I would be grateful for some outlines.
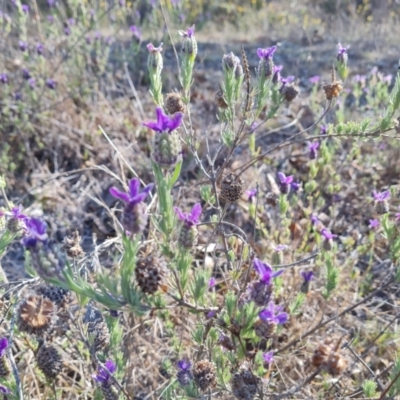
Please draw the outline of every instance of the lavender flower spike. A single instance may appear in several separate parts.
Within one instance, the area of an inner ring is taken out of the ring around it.
[[[198,224],[199,222],[199,218],[202,212],[202,208],[200,203],[196,203],[193,207],[190,213],[183,213],[180,208],[174,206],[174,210],[180,220],[184,222],[187,226],[193,226]]]
[[[264,49],[262,48],[258,48],[257,50],[257,54],[260,59],[265,58],[263,59],[268,59],[272,58],[273,55],[277,48],[277,46],[272,46],[272,47]]]
[[[27,218],[25,221],[25,225],[27,229],[27,234],[23,237],[22,242],[23,245],[28,248],[35,247],[38,242],[46,243],[48,237],[46,232],[47,228],[47,225],[45,221],[35,218]]]
[[[328,241],[333,239],[337,237],[337,235],[336,234],[332,234],[327,228],[323,228],[320,233],[321,233],[321,234],[324,238],[325,240],[329,240]]]
[[[182,113],[176,113],[171,117],[167,115],[163,112],[162,108],[158,107],[156,108],[157,122],[147,122],[143,123],[143,125],[153,130],[153,131],[161,133],[164,132],[170,133],[172,131],[176,129],[180,126],[182,121],[183,115]]]
[[[248,196],[248,201],[250,201],[251,202],[253,198],[257,195],[257,188],[256,188],[246,191],[246,193]]]
[[[269,365],[270,364],[274,361],[274,355],[273,351],[270,351],[266,353],[263,353],[263,357],[264,363],[265,364]]]
[[[5,337],[4,337],[0,339],[0,358],[4,356],[6,352],[6,350],[8,346],[8,339]]]
[[[178,371],[177,374],[177,379],[179,383],[183,386],[186,386],[190,384],[190,382],[193,378],[193,376],[191,372],[191,364],[189,361],[183,360],[179,360],[177,364]]]
[[[192,38],[194,36],[195,26],[194,24],[193,26],[189,28],[185,31],[179,31],[180,35],[184,37]]]
[[[309,142],[308,144],[309,156],[311,160],[313,160],[317,158],[318,154],[318,150],[320,146],[320,143],[318,142]]]
[[[98,371],[96,375],[93,375],[93,379],[97,382],[101,384],[103,386],[108,386],[111,375],[116,371],[116,367],[115,363],[111,360],[107,360],[104,365],[104,366],[105,367],[101,366],[98,367]]]
[[[376,192],[374,189],[373,194],[374,200],[377,202],[383,202],[389,199],[390,197],[390,191],[388,190],[381,192]]]
[[[282,194],[288,194],[290,191],[291,184],[293,181],[293,176],[286,176],[284,173],[280,172],[278,174],[280,190]]]
[[[0,393],[6,394],[10,394],[11,392],[8,388],[2,385],[0,385]]]
[[[274,272],[271,266],[266,263],[264,263],[260,260],[256,258],[254,258],[253,262],[253,266],[260,276],[260,283],[261,281],[264,285],[268,285],[271,283],[272,279],[282,274],[283,273],[283,269]]]
[[[262,321],[281,325],[286,323],[288,319],[289,315],[285,312],[281,312],[282,308],[282,306],[278,306],[276,305],[271,301],[266,309],[262,310],[259,314],[259,317]]]
[[[151,190],[154,186],[154,184],[150,184],[145,187],[141,192],[139,192],[140,184],[140,179],[133,179],[129,181],[129,192],[123,192],[114,187],[110,188],[109,192],[112,196],[132,205],[137,204],[145,200],[147,196]]]
[[[301,271],[301,274],[303,278],[305,283],[309,283],[314,277],[314,273],[311,271]]]

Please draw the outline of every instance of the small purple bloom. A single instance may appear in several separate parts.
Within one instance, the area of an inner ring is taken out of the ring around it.
[[[390,191],[388,190],[381,192],[376,192],[374,189],[373,194],[374,200],[377,202],[384,202],[390,198]]]
[[[57,85],[57,82],[52,79],[47,79],[46,82],[46,86],[50,89],[55,90]]]
[[[261,282],[265,285],[270,285],[273,278],[279,276],[284,272],[283,269],[274,272],[272,268],[269,264],[265,263],[264,263],[260,260],[256,258],[254,258],[253,263],[253,265],[255,269],[260,276],[260,282]]]
[[[322,135],[326,135],[328,130],[327,126],[325,125],[321,125],[320,130],[320,134]]]
[[[49,15],[48,14],[47,19],[49,23],[53,23],[54,21],[54,17],[51,15]]]
[[[23,208],[22,205],[17,206],[19,207],[13,207],[10,212],[10,216],[13,218],[20,219],[20,220],[24,220],[28,217],[26,215],[22,213]]]
[[[184,371],[189,371],[191,367],[191,363],[189,361],[185,360],[180,360],[177,362],[177,366],[179,370]]]
[[[177,379],[179,383],[183,386],[188,386],[193,378],[193,376],[191,370],[191,364],[189,361],[185,360],[179,360],[177,363],[178,372],[177,373]]]
[[[44,46],[42,44],[38,43],[36,46],[36,50],[39,55],[43,55],[44,50]]]
[[[340,44],[342,43],[338,43],[337,48],[337,60],[342,63],[346,65],[348,57],[347,53],[347,49],[348,50],[350,46],[344,47]]]
[[[196,203],[193,207],[190,213],[183,213],[178,207],[174,207],[174,210],[180,220],[185,222],[184,223],[188,226],[192,226],[196,225],[200,222],[199,218],[202,212],[202,208],[200,203]]]
[[[14,93],[14,98],[17,102],[18,101],[22,100],[22,96],[21,93],[17,91],[17,92]]]
[[[266,353],[263,353],[263,356],[264,364],[270,365],[274,360],[274,352],[272,351],[270,351]]]
[[[64,33],[67,37],[68,36],[71,34],[71,30],[70,27],[65,27],[64,29]]]
[[[277,48],[277,46],[272,46],[272,47],[264,49],[262,48],[258,48],[257,50],[257,54],[260,59],[264,58],[265,59],[271,59],[273,55]]]
[[[30,9],[28,5],[24,4],[21,5],[22,11],[26,14],[28,14]]]
[[[257,188],[256,188],[246,191],[246,193],[248,196],[248,201],[250,201],[251,202],[253,198],[257,195]]]
[[[57,0],[47,0],[48,5],[50,8],[54,6],[56,1]]]
[[[141,34],[140,30],[139,29],[136,25],[132,25],[130,28],[130,32],[134,35],[133,36],[139,40],[140,40],[142,35]]]
[[[284,173],[280,172],[278,174],[279,179],[281,184],[291,184],[293,180],[293,176],[286,176]]]
[[[262,321],[281,325],[286,323],[288,319],[289,315],[285,312],[281,312],[283,308],[282,306],[278,306],[276,305],[271,301],[268,305],[266,309],[262,310],[259,314],[259,317]]]
[[[272,73],[273,73],[272,82],[272,83],[276,84],[276,83],[280,82],[281,78],[281,77],[280,73],[283,68],[283,66],[281,65],[274,65]]]
[[[28,78],[28,83],[31,89],[33,90],[35,88],[36,84],[36,79],[34,78],[30,78],[29,80]]]
[[[321,78],[319,75],[315,75],[317,76],[314,76],[310,78],[309,79],[310,83],[315,84],[319,83],[319,82]]]
[[[146,122],[142,124],[156,132],[165,132],[169,133],[174,130],[178,128],[181,124],[183,116],[183,114],[179,112],[176,113],[171,117],[167,115],[163,112],[162,108],[158,107],[156,109],[157,118],[157,122]]]
[[[6,350],[8,346],[8,339],[5,337],[4,337],[0,339],[0,358],[4,356],[6,352]]]
[[[215,277],[211,277],[209,280],[208,285],[209,288],[211,288],[215,286],[216,284],[216,279]]]
[[[301,274],[304,280],[304,281],[306,284],[310,282],[314,277],[314,273],[311,271],[301,271]]]
[[[150,184],[145,187],[141,192],[139,191],[140,185],[140,179],[133,179],[129,181],[129,188],[128,192],[123,192],[119,190],[115,187],[110,188],[109,192],[113,196],[121,200],[126,203],[128,203],[131,205],[137,204],[145,200],[151,190],[154,186],[154,184]]]
[[[216,316],[217,312],[214,310],[209,311],[206,315],[206,318],[209,319],[214,318]]]
[[[31,78],[31,75],[28,69],[22,69],[22,75],[25,80],[27,80]]]
[[[389,75],[384,76],[383,81],[387,83],[389,84],[387,85],[390,85],[392,81],[393,77],[393,75],[391,74],[387,74]]]
[[[70,26],[74,26],[76,21],[75,20],[74,18],[69,18],[67,21],[68,25]]]
[[[337,235],[336,234],[332,234],[327,228],[323,228],[320,232],[322,236],[323,236],[325,240],[329,241],[337,237]]]
[[[377,229],[379,227],[380,223],[381,222],[377,219],[370,219],[369,222],[369,228],[372,229]]]
[[[24,52],[28,49],[28,44],[25,42],[21,40],[19,42],[19,49]]]
[[[152,43],[148,43],[150,44],[147,44],[147,48],[149,52],[149,53],[153,53],[160,52],[163,50],[163,44],[161,43],[159,47],[154,47],[154,45]]]
[[[320,146],[320,143],[318,142],[309,142],[308,144],[309,156],[311,160],[313,160],[317,158],[318,154],[318,150]]]
[[[0,82],[4,84],[7,84],[8,82],[8,78],[7,74],[3,73],[1,74],[0,75]]]
[[[312,214],[310,219],[311,219],[312,226],[313,224],[314,226],[318,224],[319,222],[319,220],[317,216],[313,214]]]
[[[275,245],[273,246],[273,250],[276,252],[281,252],[287,249],[289,247],[286,245],[278,244],[280,245]]]
[[[179,34],[184,37],[189,38],[190,38],[194,37],[195,25],[193,25],[193,26],[189,28],[185,31],[179,31]]]
[[[27,232],[23,238],[22,242],[25,247],[35,247],[38,241],[41,242],[46,242],[48,238],[46,231],[47,229],[47,224],[42,220],[35,218],[28,218],[24,220]]]
[[[283,77],[280,78],[280,82],[282,83],[282,87],[281,88],[285,86],[287,84],[293,82],[295,78],[293,77],[295,76],[289,76],[285,78]]]
[[[10,394],[11,392],[8,388],[2,385],[0,385],[0,392],[6,394]]]
[[[299,182],[291,182],[290,187],[293,192],[297,192],[301,187],[301,183]]]
[[[108,386],[109,381],[112,374],[116,371],[116,367],[115,363],[111,360],[107,360],[104,365],[104,366],[105,367],[101,366],[98,367],[98,371],[96,375],[93,375],[93,379],[97,382],[101,384],[103,386]]]

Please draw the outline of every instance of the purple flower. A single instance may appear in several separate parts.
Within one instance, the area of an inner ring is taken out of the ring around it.
[[[310,78],[309,79],[310,83],[315,84],[317,84],[320,80],[321,79],[319,75],[315,75],[317,76],[314,76]]]
[[[0,358],[1,358],[5,355],[7,347],[8,347],[8,339],[5,337],[4,337],[0,339]]]
[[[318,150],[320,146],[320,143],[318,142],[309,142],[308,144],[309,156],[311,160],[313,160],[317,158],[318,154]]]
[[[339,43],[338,42],[337,49],[337,60],[341,63],[346,64],[348,59],[347,50],[348,50],[350,46],[344,47]]]
[[[131,33],[133,33],[133,36],[137,38],[139,41],[141,38],[141,33],[139,29],[136,25],[133,25],[129,28]]]
[[[7,74],[3,73],[1,74],[0,75],[0,82],[4,84],[7,84],[8,82],[8,78]]]
[[[93,375],[93,379],[97,382],[101,384],[103,386],[108,386],[111,375],[116,371],[116,367],[115,363],[111,360],[107,360],[104,365],[104,366],[105,367],[101,366],[98,367],[98,371],[96,375]]]
[[[291,184],[293,180],[293,176],[286,176],[284,173],[280,172],[278,174],[279,179],[281,184]]]
[[[31,89],[34,89],[36,85],[36,79],[34,78],[30,78],[29,80],[28,78],[28,83]]]
[[[53,23],[54,21],[54,17],[51,15],[49,15],[48,14],[47,19],[49,23]]]
[[[312,225],[314,225],[314,226],[319,223],[319,220],[317,216],[313,214],[312,214],[310,218],[311,220]]]
[[[48,238],[46,231],[47,229],[47,224],[42,220],[35,218],[28,218],[24,220],[27,232],[23,238],[22,242],[25,247],[35,247],[38,241],[41,242],[46,242]]]
[[[285,78],[283,77],[280,78],[280,81],[282,84],[281,90],[286,84],[293,82],[295,78],[293,77],[295,76],[289,76]]]
[[[327,126],[325,125],[321,125],[320,130],[320,134],[322,135],[326,135],[328,130]]]
[[[274,360],[274,355],[273,351],[269,351],[269,352],[263,354],[264,366],[265,364],[270,365]]]
[[[129,188],[128,192],[123,192],[119,190],[115,187],[110,188],[109,192],[113,196],[121,200],[126,203],[133,205],[137,204],[145,200],[151,190],[154,186],[154,184],[150,184],[145,187],[141,192],[139,192],[140,184],[140,179],[131,179],[129,182]]]
[[[22,100],[22,96],[20,92],[18,91],[14,93],[14,98],[17,102],[18,101]]]
[[[42,55],[44,51],[44,46],[42,44],[38,43],[36,46],[36,50],[39,55]]]
[[[47,0],[48,5],[50,8],[54,6],[56,1],[57,0]]]
[[[274,272],[271,266],[266,263],[264,263],[260,260],[256,258],[254,258],[253,263],[253,265],[255,269],[260,276],[260,282],[264,284],[265,285],[270,285],[273,278],[277,277],[283,273],[283,269]]]
[[[268,305],[266,309],[264,309],[259,313],[259,317],[262,321],[281,325],[286,323],[288,319],[288,314],[285,312],[281,312],[283,308],[282,306],[278,306],[276,305],[271,301]]]
[[[213,318],[218,313],[214,310],[209,311],[206,315],[206,318],[209,319]]]
[[[209,288],[211,288],[215,286],[216,284],[216,279],[215,277],[211,277],[209,280],[208,285]]]
[[[284,68],[283,67],[282,65],[277,65],[279,66],[274,65],[272,73],[273,73],[272,81],[274,84],[278,83],[281,79],[280,71]]]
[[[180,220],[185,222],[184,223],[188,226],[193,226],[198,224],[199,222],[199,218],[202,212],[202,208],[200,203],[196,203],[193,207],[190,213],[183,213],[178,207],[174,207],[174,210]]]
[[[314,273],[311,271],[301,271],[301,273],[300,273],[302,276],[304,280],[304,281],[306,284],[310,282],[314,277]]]
[[[22,205],[17,206],[19,207],[13,207],[9,213],[12,218],[14,218],[22,220],[28,219],[26,215],[22,213],[23,208]]]
[[[193,26],[189,28],[185,31],[179,31],[179,34],[184,37],[190,38],[194,37],[195,25],[193,25]]]
[[[380,223],[380,221],[376,219],[370,219],[369,222],[369,228],[372,229],[377,229],[379,227]]]
[[[297,192],[301,187],[301,183],[299,182],[291,182],[290,187],[293,192]]]
[[[67,21],[68,25],[70,26],[74,26],[76,21],[75,20],[74,18],[69,18]]]
[[[31,78],[31,75],[28,69],[23,69],[22,71],[22,75],[25,80],[27,80]]]
[[[327,228],[323,228],[320,232],[322,236],[323,236],[326,241],[329,241],[337,237],[337,235],[336,234],[332,234]]]
[[[25,42],[21,40],[17,43],[19,43],[19,49],[24,52],[28,49],[28,44]]]
[[[185,360],[179,360],[177,363],[178,372],[177,373],[177,379],[179,383],[183,386],[186,386],[190,384],[190,382],[193,378],[193,376],[190,369],[191,369],[191,364],[189,361]]]
[[[191,367],[191,363],[188,361],[184,360],[180,360],[177,362],[177,366],[179,370],[184,371],[189,371]]]
[[[183,116],[183,114],[179,112],[176,113],[171,117],[167,115],[163,112],[162,108],[158,107],[156,109],[157,118],[157,122],[146,122],[142,124],[156,132],[165,132],[169,133],[174,130],[178,128],[181,124]]]
[[[265,59],[271,59],[273,55],[277,48],[276,46],[272,46],[272,47],[264,49],[262,48],[258,48],[257,50],[257,54],[260,59],[264,58]]]
[[[161,43],[159,47],[153,47],[155,46],[151,43],[150,42],[147,46],[147,50],[148,48],[149,53],[153,53],[160,52],[163,50],[163,44]]]
[[[11,392],[8,388],[2,385],[0,385],[0,392],[6,394],[10,394]]]
[[[64,33],[67,37],[68,36],[71,34],[71,29],[69,27],[65,27],[64,29]]]
[[[46,86],[50,89],[55,90],[57,85],[57,82],[52,79],[47,79],[46,82]]]
[[[373,194],[374,200],[377,202],[384,202],[390,198],[390,191],[388,190],[381,192],[376,192],[374,189]]]
[[[28,14],[30,9],[28,5],[24,4],[21,5],[22,11],[26,14]]]
[[[287,249],[288,247],[289,246],[285,245],[279,244],[281,245],[275,245],[273,246],[273,250],[276,252],[281,252]]]
[[[246,191],[246,193],[248,196],[248,201],[250,201],[251,202],[254,196],[255,197],[257,194],[257,188],[256,188]]]

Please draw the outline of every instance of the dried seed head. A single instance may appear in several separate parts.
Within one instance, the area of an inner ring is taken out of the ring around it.
[[[77,230],[73,232],[72,236],[68,236],[64,238],[64,242],[63,247],[69,257],[74,258],[82,257],[84,254],[84,252],[80,244],[81,238],[78,231]]]
[[[297,97],[300,91],[299,87],[294,85],[289,84],[285,84],[281,89],[281,93],[287,102],[291,102],[292,101]]]
[[[194,365],[193,370],[193,374],[194,380],[197,385],[200,389],[200,390],[205,391],[209,388],[215,387],[217,383],[216,376],[216,369],[215,364],[207,360],[201,360]]]
[[[41,295],[49,300],[58,306],[61,306],[67,302],[70,298],[71,294],[70,290],[59,287],[49,284],[41,284],[35,288],[35,292],[39,295]]]
[[[136,265],[135,274],[137,283],[143,293],[150,294],[154,294],[158,290],[163,287],[166,277],[167,273],[167,269],[164,260],[158,256],[148,255],[139,258]]]
[[[197,245],[198,237],[198,230],[196,225],[190,226],[184,223],[181,227],[179,235],[178,242],[179,246],[180,246],[186,249],[191,249],[195,246]]]
[[[234,348],[234,344],[232,340],[229,336],[222,334],[221,334],[218,341],[221,346],[228,350],[233,350]]]
[[[39,349],[36,355],[36,360],[38,368],[43,372],[47,379],[52,380],[56,378],[58,374],[62,371],[63,365],[61,356],[55,347],[42,344]]]
[[[9,219],[8,220],[6,224],[7,229],[12,233],[17,233],[21,231],[24,227],[24,224],[22,220],[18,218],[14,217],[13,217]]]
[[[319,345],[314,351],[311,361],[312,365],[317,368],[320,367],[327,371],[330,375],[335,376],[339,375],[346,369],[347,365],[346,359],[342,357],[335,347],[326,343]]]
[[[119,399],[119,395],[115,387],[114,386],[106,385],[102,385],[101,387],[101,391],[105,400],[117,400]]]
[[[163,168],[168,169],[173,167],[181,160],[182,156],[182,151],[180,139],[178,135],[175,131],[170,132],[165,132],[155,133],[154,135],[151,154],[154,161]]]
[[[9,363],[6,357],[7,356],[4,356],[0,358],[0,377],[6,377],[11,374],[9,373],[11,372]]]
[[[224,94],[222,89],[220,88],[217,93],[216,91],[215,97],[215,101],[218,107],[224,109],[228,107],[228,105],[224,97]]]
[[[52,327],[56,318],[56,305],[50,300],[40,295],[30,295],[27,299],[23,300],[18,310],[18,326],[20,331],[40,336],[42,335]]]
[[[378,214],[385,214],[389,212],[389,205],[388,201],[384,200],[382,201],[377,201],[374,203],[375,209]]]
[[[242,400],[250,400],[254,399],[261,381],[261,379],[253,374],[247,365],[242,365],[239,371],[238,371],[233,375],[231,383],[232,385],[232,391],[235,398]]]
[[[340,93],[343,89],[342,82],[340,81],[333,81],[333,82],[329,84],[325,84],[323,87],[325,94],[327,100],[331,100],[334,98],[338,97]]]
[[[269,192],[265,197],[266,204],[271,205],[269,206],[275,207],[278,205],[279,197],[278,195],[272,192]]]
[[[240,199],[243,193],[243,187],[244,181],[234,173],[230,172],[222,176],[221,189],[220,194],[223,199],[230,203],[233,203]]]
[[[105,321],[101,318],[102,319],[95,320],[88,323],[88,334],[91,338],[92,342],[92,347],[94,350],[96,352],[104,348],[109,345],[110,339],[110,333],[107,325]]]
[[[276,330],[277,324],[271,321],[264,321],[260,319],[254,324],[254,329],[257,336],[261,338],[267,339],[272,337]]]
[[[148,219],[148,215],[146,212],[146,204],[141,202],[134,204],[129,203],[125,203],[121,219],[121,223],[125,230],[129,231],[130,233],[135,234],[142,233],[146,227]]]
[[[165,109],[167,113],[171,115],[177,113],[175,112],[179,112],[184,113],[186,108],[179,93],[172,92],[172,93],[167,94],[167,96],[165,102]]]

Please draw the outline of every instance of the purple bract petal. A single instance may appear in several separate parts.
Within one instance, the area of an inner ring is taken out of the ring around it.
[[[5,353],[8,346],[8,339],[4,337],[0,339],[0,357],[3,357]]]
[[[183,116],[183,114],[178,112],[171,117],[167,115],[163,112],[162,108],[158,107],[156,108],[157,122],[144,122],[143,125],[157,132],[165,132],[169,133],[174,130],[178,128],[181,124]]]
[[[125,202],[129,202],[130,197],[129,196],[126,192],[123,192],[114,187],[113,187],[109,189],[110,194],[114,197],[119,199]]]
[[[8,394],[12,392],[6,387],[2,385],[0,385],[0,392],[6,394]]]
[[[132,198],[136,197],[139,193],[140,184],[140,180],[138,179],[131,179],[129,182],[129,194],[131,198]]]
[[[272,47],[264,49],[262,48],[258,48],[257,50],[257,54],[259,58],[263,58],[268,59],[272,58],[273,55],[277,48],[276,46],[272,46]]]
[[[285,324],[287,321],[289,316],[288,313],[284,312],[277,314],[275,317],[277,323],[280,324]]]
[[[301,274],[303,278],[306,283],[310,282],[313,278],[314,277],[314,273],[311,271],[302,271]]]
[[[314,76],[310,78],[309,79],[310,83],[317,84],[320,80],[321,79],[319,75],[315,75],[317,76]]]
[[[387,191],[379,192],[373,191],[373,194],[374,200],[378,202],[382,202],[388,200],[390,197],[390,192],[389,190],[385,190]]]
[[[267,364],[271,364],[274,360],[274,355],[273,351],[270,351],[266,353],[263,353],[263,358],[265,363]]]
[[[177,366],[180,370],[185,371],[186,371],[190,370],[191,366],[191,363],[189,361],[185,360],[180,360],[177,362]]]
[[[38,241],[42,242],[46,242],[48,238],[46,231],[47,229],[47,224],[42,220],[35,218],[26,218],[25,221],[25,225],[27,230],[26,234],[22,240],[23,245],[26,247],[34,247]]]
[[[189,220],[195,224],[198,224],[199,222],[199,218],[202,212],[202,208],[200,203],[196,203],[193,207],[191,211],[189,219],[191,219]]]

